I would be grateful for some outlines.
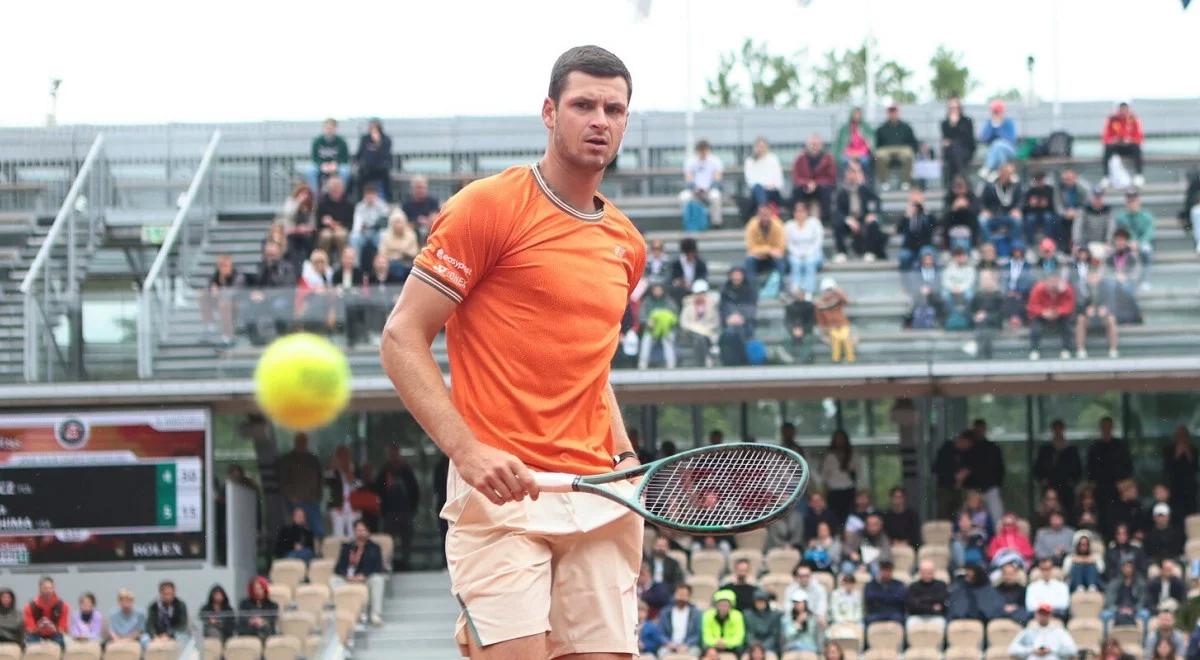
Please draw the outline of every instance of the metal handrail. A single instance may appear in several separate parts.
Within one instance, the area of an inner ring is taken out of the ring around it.
[[[163,267],[191,210],[193,203],[200,188],[209,174],[214,157],[221,138],[221,132],[218,128],[213,134],[206,148],[196,172],[186,192],[184,200],[170,226],[143,283],[143,291],[149,289],[154,286]]]

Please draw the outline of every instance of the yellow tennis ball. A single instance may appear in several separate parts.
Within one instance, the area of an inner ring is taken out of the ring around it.
[[[262,355],[255,370],[256,400],[265,415],[279,425],[294,431],[312,430],[330,423],[347,405],[350,395],[350,371],[348,361],[343,351],[326,338],[310,333],[298,333],[282,337],[271,343]]]

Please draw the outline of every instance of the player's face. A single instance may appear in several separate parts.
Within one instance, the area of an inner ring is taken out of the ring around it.
[[[628,119],[628,89],[622,77],[602,78],[576,71],[569,74],[557,105],[550,97],[545,100],[542,113],[544,123],[551,132],[551,146],[559,158],[572,165],[593,172],[603,170],[612,160],[623,138]]]

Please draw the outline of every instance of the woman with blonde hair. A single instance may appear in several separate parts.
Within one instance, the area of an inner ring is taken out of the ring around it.
[[[403,210],[397,208],[390,214],[388,222],[388,230],[380,237],[379,253],[386,257],[392,271],[409,269],[419,250],[419,246],[416,233],[411,226],[406,215]]]

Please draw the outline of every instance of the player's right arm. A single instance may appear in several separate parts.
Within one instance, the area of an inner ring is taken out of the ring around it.
[[[450,459],[463,479],[497,505],[510,501],[519,501],[527,494],[533,499],[538,498],[538,489],[531,473],[517,458],[508,453],[484,444],[478,440],[453,405],[441,371],[432,354],[431,345],[455,309],[457,303],[420,278],[410,277],[403,288],[399,299],[384,329],[381,345],[381,360],[385,370],[406,407],[438,446]]]

